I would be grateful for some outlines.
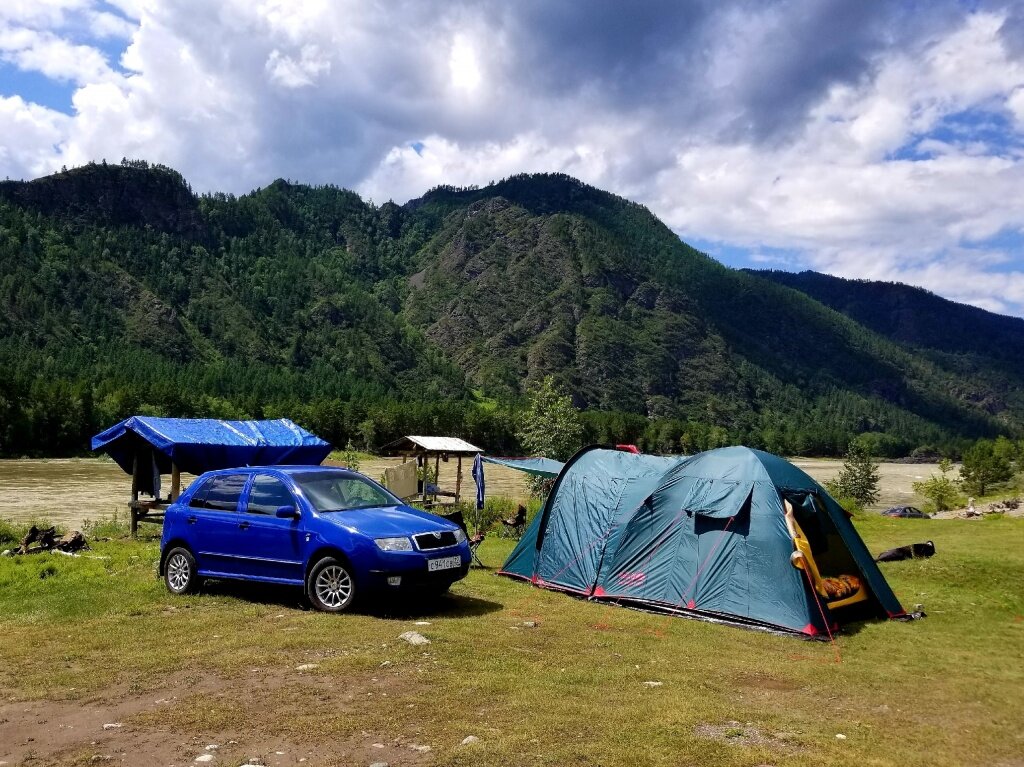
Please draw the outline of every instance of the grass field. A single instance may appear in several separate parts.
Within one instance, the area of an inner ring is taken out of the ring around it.
[[[857,523],[871,550],[931,538],[939,551],[933,559],[881,565],[905,608],[922,602],[929,617],[919,622],[865,624],[830,645],[589,603],[476,570],[439,604],[374,607],[358,614],[331,617],[304,609],[295,590],[212,583],[196,597],[172,598],[155,576],[156,541],[97,543],[91,557],[33,556],[0,560],[0,765],[69,765],[101,763],[184,765],[207,753],[215,765],[240,765],[255,757],[268,765],[404,764],[477,765],[1024,765],[1024,521],[997,518],[971,522],[866,519]],[[499,566],[512,542],[494,539],[480,552],[487,565]],[[416,648],[397,638],[409,629],[423,633],[432,643]]]

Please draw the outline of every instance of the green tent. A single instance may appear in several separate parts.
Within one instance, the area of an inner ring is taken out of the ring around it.
[[[825,635],[843,623],[877,617],[902,617],[906,615],[842,508],[807,474],[778,456],[743,447],[721,448],[686,458],[639,455],[592,446],[577,453],[559,473],[550,496],[502,568],[503,574],[590,598],[813,636]]]

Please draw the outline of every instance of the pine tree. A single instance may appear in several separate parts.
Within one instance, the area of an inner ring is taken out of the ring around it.
[[[836,479],[829,484],[829,490],[836,496],[854,499],[859,505],[863,506],[875,503],[880,495],[878,489],[880,477],[878,471],[878,464],[872,457],[864,444],[856,439],[849,443],[842,470]]]

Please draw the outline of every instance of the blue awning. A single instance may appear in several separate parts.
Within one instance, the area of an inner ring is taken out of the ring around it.
[[[564,464],[556,460],[542,457],[532,458],[505,458],[482,456],[483,461],[503,466],[533,475],[547,477],[556,477],[561,471]]]
[[[109,454],[125,472],[132,473],[134,459],[142,452],[147,462],[151,461],[158,473],[169,473],[173,462],[183,472],[197,474],[216,469],[262,465],[319,465],[333,448],[330,444],[286,419],[255,421],[234,421],[211,419],[187,419],[133,416],[94,436],[91,449]]]

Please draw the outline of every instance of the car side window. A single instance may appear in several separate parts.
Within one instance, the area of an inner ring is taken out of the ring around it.
[[[255,478],[250,490],[247,508],[248,513],[274,515],[278,508],[285,506],[297,507],[295,499],[290,491],[280,479],[265,475],[259,475]]]
[[[213,510],[234,512],[238,510],[239,501],[248,476],[242,474],[215,476],[205,498],[204,508]]]
[[[190,497],[189,506],[192,508],[206,508],[205,499],[212,485],[216,478],[207,478]]]

